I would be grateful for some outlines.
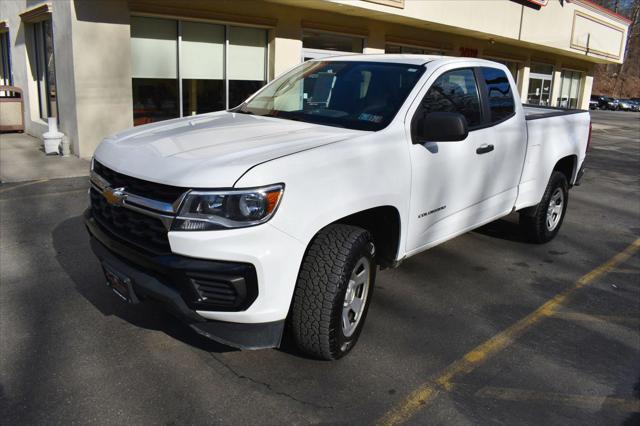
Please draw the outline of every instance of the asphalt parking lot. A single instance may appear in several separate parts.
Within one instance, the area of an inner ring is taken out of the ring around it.
[[[569,210],[559,236],[549,244],[536,246],[524,243],[513,217],[506,218],[407,260],[400,268],[379,273],[374,298],[358,348],[339,362],[322,362],[304,358],[290,349],[239,352],[200,337],[153,305],[126,306],[105,287],[101,269],[90,251],[81,215],[87,204],[87,178],[74,178],[0,185],[0,418],[3,424],[302,424],[360,424],[406,422],[410,424],[529,424],[533,425],[640,424],[640,249],[640,118],[640,113],[594,111],[593,146],[583,184],[570,192]]]

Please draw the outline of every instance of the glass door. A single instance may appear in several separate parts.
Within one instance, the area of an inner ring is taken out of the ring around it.
[[[551,92],[551,84],[552,82],[550,78],[530,78],[527,99],[527,103],[536,105],[547,106],[549,105],[550,98]]]
[[[527,98],[527,103],[537,105],[546,106],[550,106],[553,74],[553,66],[548,64],[538,63],[532,63],[530,71]]]

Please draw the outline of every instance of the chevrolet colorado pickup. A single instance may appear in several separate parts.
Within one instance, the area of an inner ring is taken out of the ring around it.
[[[92,160],[90,206],[84,215],[92,249],[101,262],[109,285],[119,297],[132,304],[149,299],[158,301],[201,334],[229,345],[247,349],[278,347],[285,333],[305,354],[322,359],[339,359],[353,348],[362,329],[372,297],[377,268],[395,267],[408,257],[518,210],[523,230],[533,243],[546,243],[558,233],[567,210],[569,188],[579,183],[590,138],[589,112],[522,105],[509,70],[501,64],[480,59],[411,55],[359,55],[308,61],[277,78],[234,109],[149,124],[108,137],[98,147]]]

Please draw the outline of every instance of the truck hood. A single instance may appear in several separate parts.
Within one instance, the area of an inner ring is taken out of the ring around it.
[[[192,117],[188,117],[161,122],[127,130],[105,139],[96,149],[95,159],[106,166],[123,174],[154,182],[183,187],[200,188],[217,188],[232,187],[241,175],[253,166],[276,158],[350,138],[366,132],[268,117],[263,117],[223,111]]]

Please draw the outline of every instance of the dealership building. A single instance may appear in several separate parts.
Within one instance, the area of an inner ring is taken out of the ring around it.
[[[131,126],[234,107],[273,78],[305,60],[345,54],[414,53],[488,58],[505,64],[515,78],[523,102],[567,108],[587,108],[593,81],[593,69],[597,63],[622,63],[630,21],[587,0],[238,0],[59,0],[47,2],[28,0],[5,0],[0,3],[1,84],[17,86],[23,91],[25,132],[40,137],[47,129],[47,117],[57,117],[60,130],[68,136],[74,155],[89,158],[102,138]]]

